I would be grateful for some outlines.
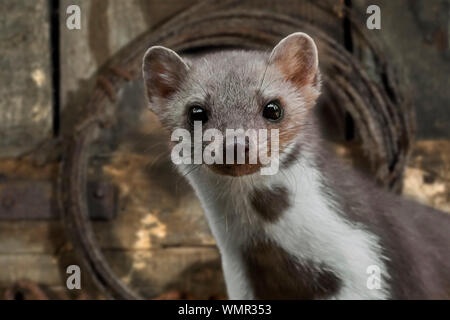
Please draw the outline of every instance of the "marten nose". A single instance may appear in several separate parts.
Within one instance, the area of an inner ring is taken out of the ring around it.
[[[224,162],[227,164],[240,164],[247,163],[249,156],[249,143],[248,138],[244,140],[246,142],[240,141],[230,141],[226,141],[223,146],[223,152]],[[232,161],[232,163],[228,162]]]

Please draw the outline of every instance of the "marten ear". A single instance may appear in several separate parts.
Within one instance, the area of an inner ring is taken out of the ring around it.
[[[276,65],[285,77],[295,85],[299,87],[302,87],[306,85],[316,85],[319,81],[318,58],[318,51],[315,43],[311,37],[304,33],[299,32],[297,33],[293,33],[282,40],[276,45],[271,54],[269,63]]]
[[[170,49],[160,46],[152,46],[145,54],[143,62],[143,76],[151,109],[159,108],[163,107],[164,102],[172,96],[179,88],[186,76],[189,68],[179,55]]]

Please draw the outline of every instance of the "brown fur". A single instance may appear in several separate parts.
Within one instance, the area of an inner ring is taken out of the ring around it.
[[[252,206],[259,215],[263,219],[268,222],[276,222],[281,216],[285,210],[289,208],[291,204],[289,197],[289,192],[287,188],[283,186],[275,186],[270,189],[269,188],[259,189],[255,189],[250,196],[250,202]]]
[[[328,270],[326,266],[320,265],[316,265],[311,262],[307,263],[300,263],[281,248],[270,242],[266,242],[251,245],[243,251],[243,258],[248,276],[256,299],[321,299],[329,297],[337,293],[341,284],[340,281],[334,273]]]
[[[187,72],[186,66],[183,62],[166,51],[166,49],[158,48],[146,56],[144,63],[144,77],[147,77],[146,81],[150,81],[152,85],[147,87],[149,102],[153,105],[155,97],[162,99],[167,99],[176,92],[179,88],[185,77]]]
[[[299,89],[312,84],[317,72],[315,50],[312,43],[307,38],[299,37],[289,39],[288,38],[278,45],[275,49],[273,60],[280,69],[287,79],[297,86]]]

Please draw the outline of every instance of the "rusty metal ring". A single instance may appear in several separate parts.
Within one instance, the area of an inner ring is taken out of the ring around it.
[[[68,140],[67,147],[62,164],[59,185],[60,193],[59,197],[64,225],[75,249],[91,276],[94,282],[109,298],[128,299],[136,299],[141,298],[121,282],[114,274],[106,261],[96,240],[88,215],[86,196],[86,177],[88,157],[88,147],[106,120],[108,102],[125,82],[141,74],[141,59],[146,49],[153,45],[163,45],[178,51],[215,46],[219,47],[230,46],[258,49],[268,49],[287,34],[300,30],[310,33],[320,43],[324,58],[329,64],[334,72],[325,73],[326,81],[338,101],[353,117],[363,141],[364,149],[368,154],[373,167],[373,172],[380,183],[394,189],[399,189],[414,133],[414,113],[400,85],[382,53],[376,39],[370,39],[351,11],[345,11],[362,41],[366,41],[378,63],[379,67],[377,71],[382,79],[381,85],[372,81],[356,59],[339,44],[309,22],[288,16],[265,11],[238,7],[245,1],[223,0],[221,1],[204,1],[183,12],[156,30],[147,32],[132,42],[115,56],[99,73],[98,77],[103,80],[95,88],[88,105],[89,114],[76,128]],[[337,17],[338,13],[329,8],[321,1],[315,1],[310,3]]]

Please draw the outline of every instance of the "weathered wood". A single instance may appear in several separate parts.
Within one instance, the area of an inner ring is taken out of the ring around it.
[[[450,135],[449,125],[450,121],[450,112],[448,112],[449,98],[448,89],[450,85],[449,77],[450,71],[450,40],[449,27],[450,19],[448,5],[448,1],[444,0],[430,1],[412,1],[365,0],[352,2],[354,7],[359,10],[360,14],[369,17],[365,13],[368,6],[373,4],[379,6],[381,10],[381,30],[373,30],[369,32],[382,38],[386,46],[387,53],[392,63],[401,66],[404,70],[404,77],[411,89],[413,103],[417,116],[417,134],[419,138],[424,139],[444,138],[448,139]]]
[[[97,80],[94,75],[100,67],[129,42],[148,29],[153,28],[178,12],[192,5],[196,0],[171,1],[159,0],[129,0],[125,1],[105,0],[62,0],[60,6],[60,25],[61,41],[60,45],[61,59],[61,108],[63,112],[61,120],[61,128],[63,132],[70,132],[79,112],[79,106],[83,107]],[[70,5],[78,5],[81,10],[81,30],[68,30],[66,26],[66,8]]]
[[[450,140],[421,140],[416,143],[411,159],[405,174],[405,184],[404,195],[414,199],[414,200],[433,207],[440,210],[450,213]]]
[[[0,4],[0,46],[1,50],[0,61],[1,76],[0,85],[0,157],[15,157],[33,149],[52,133],[52,86],[50,44],[50,33],[48,1],[44,0],[31,1],[25,0],[2,0]]]
[[[59,285],[62,283],[58,266],[58,261],[55,256],[42,254],[43,255],[25,254],[14,253],[12,254],[2,254],[0,261],[0,281],[0,287],[6,287],[16,282],[23,280],[27,280],[50,285]]]
[[[94,165],[94,169],[100,165],[103,179],[111,181],[118,187],[119,193],[117,218],[110,222],[95,222],[94,227],[101,247],[105,249],[135,249],[139,250],[186,245],[196,246],[201,245],[211,245],[215,243],[211,235],[198,200],[189,185],[173,171],[169,161],[161,157],[157,150],[149,152],[139,146],[143,141],[129,138],[130,131],[124,131],[124,140],[129,142],[123,144],[119,150],[111,155],[112,159],[107,163]],[[35,222],[25,221],[12,222],[0,221],[0,253],[54,253],[64,245],[66,240],[59,221],[39,221]],[[34,179],[40,181],[56,179],[56,167],[51,164],[41,167],[34,166],[27,159],[17,161],[0,161],[0,176],[7,181],[16,180],[20,181]],[[162,140],[159,126],[151,125],[150,136],[140,137],[153,146],[153,142]],[[143,117],[143,121],[147,123],[156,120],[152,117]]]
[[[141,250],[125,251],[107,250],[104,256],[110,261],[115,273],[125,282],[148,298],[153,298],[169,291],[176,290],[188,293],[198,298],[206,299],[212,296],[225,296],[225,292],[218,249],[206,247],[186,247],[157,250]],[[67,277],[65,269],[76,261],[71,250],[58,255],[40,254],[0,254],[0,288],[6,288],[19,281],[28,280],[46,286],[53,286],[58,287],[65,284]],[[84,289],[86,294],[91,295],[91,288],[82,286],[82,294]],[[83,268],[81,268],[82,283],[88,279],[83,278]]]
[[[52,254],[56,252],[66,244],[66,241],[59,221],[50,222],[50,221],[35,222],[21,221],[12,222],[0,221],[0,260],[3,255],[24,254]]]

